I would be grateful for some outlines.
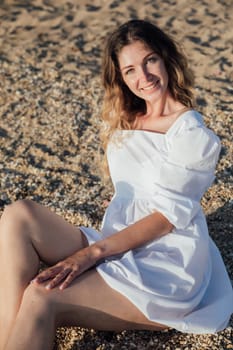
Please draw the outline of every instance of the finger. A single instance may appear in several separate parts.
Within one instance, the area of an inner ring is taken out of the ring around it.
[[[40,283],[44,282],[45,281],[54,277],[55,276],[60,272],[60,268],[56,267],[58,268],[54,268],[48,269],[39,274],[34,280],[35,282]]]
[[[53,280],[49,282],[50,283],[46,285],[46,289],[51,289],[55,287],[60,284],[60,282],[64,280],[66,277],[71,271],[71,269],[66,269],[62,270],[59,274],[58,273],[54,279],[53,277]]]
[[[63,290],[68,287],[71,283],[79,274],[77,270],[73,270],[73,271],[69,273],[65,280],[61,285],[59,288],[61,290]]]
[[[36,276],[33,280],[33,282],[40,283],[41,283],[48,280],[53,278],[60,272],[62,268],[59,266],[55,266],[50,268],[49,268],[43,271]]]

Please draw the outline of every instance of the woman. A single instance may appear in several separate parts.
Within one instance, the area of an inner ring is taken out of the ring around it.
[[[202,195],[212,182],[220,148],[219,140],[203,123],[201,115],[193,110],[192,87],[192,75],[187,67],[186,59],[171,39],[157,27],[145,21],[133,20],[119,27],[109,38],[104,52],[103,79],[105,90],[103,117],[106,125],[104,142],[115,193],[104,216],[101,235],[91,228],[81,227],[76,229],[48,209],[28,200],[18,201],[5,209],[0,222],[0,263],[1,279],[0,302],[0,330],[1,350],[29,350],[33,341],[33,350],[52,349],[56,327],[73,325],[105,330],[141,329],[158,330],[173,327],[181,331],[201,333],[218,331],[226,327],[232,312],[232,288],[224,265],[218,250],[209,236],[205,220],[200,205]],[[44,262],[51,267],[38,274],[40,261]]]

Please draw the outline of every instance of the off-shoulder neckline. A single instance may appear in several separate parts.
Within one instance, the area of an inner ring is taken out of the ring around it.
[[[159,132],[151,130],[145,129],[120,129],[117,131],[121,132],[138,133],[142,133],[154,135],[166,136],[170,134],[175,127],[184,119],[186,115],[190,113],[194,113],[196,116],[198,112],[193,109],[188,109],[190,110],[187,110],[181,114],[179,116],[173,123],[168,130],[164,133]]]

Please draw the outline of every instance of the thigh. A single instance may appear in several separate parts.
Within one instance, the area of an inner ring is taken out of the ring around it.
[[[21,200],[9,206],[5,214],[5,220],[13,226],[10,231],[12,235],[8,235],[7,239],[11,239],[15,242],[19,240],[31,241],[40,258],[48,265],[54,264],[59,261],[72,254],[76,251],[83,248],[88,245],[88,243],[83,233],[75,226],[69,223],[47,207],[41,205],[29,200]],[[19,234],[18,230],[22,231],[20,235]]]
[[[36,204],[37,210],[37,222],[40,226],[38,231],[41,241],[35,241],[36,247],[42,260],[49,264],[53,264],[73,254],[74,252],[87,246],[88,242],[85,236],[78,227],[68,222],[62,217],[51,211],[50,209],[40,205]]]
[[[167,328],[166,326],[149,321],[130,301],[121,294],[110,287],[103,279],[95,269],[91,269],[83,274],[73,282],[71,286],[62,291],[55,289],[50,292],[50,297],[47,293],[47,297],[51,298],[53,306],[56,311],[57,326],[78,326],[88,328],[92,328],[96,330],[117,331],[138,329],[159,330]]]

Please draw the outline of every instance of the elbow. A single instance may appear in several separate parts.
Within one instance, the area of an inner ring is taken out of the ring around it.
[[[161,226],[160,227],[160,231],[162,235],[164,235],[170,233],[175,227],[162,213],[158,212],[156,212],[155,215],[155,219],[158,223],[159,220]]]
[[[161,231],[162,235],[165,235],[172,232],[175,227],[173,224],[168,221],[166,222],[165,222],[163,226]]]
[[[173,230],[175,227],[173,224],[168,221],[167,226],[167,231],[168,233],[172,231],[173,231]]]

